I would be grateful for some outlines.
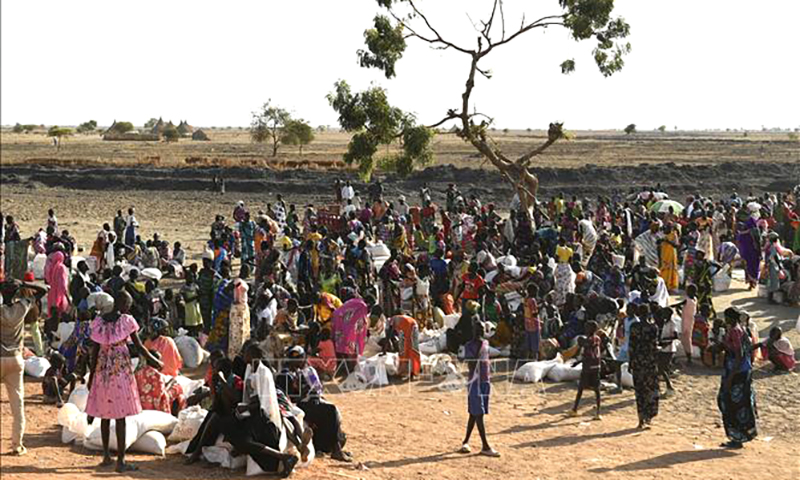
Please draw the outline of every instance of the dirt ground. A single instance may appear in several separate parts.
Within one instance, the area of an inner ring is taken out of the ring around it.
[[[601,422],[590,421],[590,400],[585,397],[581,417],[568,419],[564,416],[575,396],[574,383],[513,384],[504,371],[495,372],[491,415],[486,419],[490,443],[504,455],[499,459],[453,453],[460,445],[467,417],[465,391],[445,392],[438,383],[425,379],[410,386],[400,384],[365,392],[331,393],[329,398],[340,407],[349,439],[347,446],[357,460],[353,466],[320,459],[310,469],[296,471],[295,479],[475,479],[495,476],[507,479],[545,479],[584,478],[600,474],[607,478],[798,478],[800,474],[800,450],[796,438],[800,422],[800,377],[795,373],[772,375],[766,365],[760,363],[754,376],[760,416],[759,438],[741,451],[731,452],[716,447],[725,438],[715,403],[720,371],[697,367],[684,372],[674,381],[678,394],[663,401],[652,431],[636,432],[635,400],[632,391],[603,397],[604,418]],[[102,222],[110,222],[117,209],[135,205],[144,237],[158,231],[169,241],[179,240],[187,247],[189,259],[197,260],[214,212],[229,215],[235,201],[243,199],[254,209],[273,198],[261,192],[235,192],[223,196],[195,191],[134,191],[121,188],[85,190],[6,181],[8,172],[4,167],[0,211],[16,216],[25,235],[45,224],[47,207],[55,207],[61,224],[76,236],[79,244],[87,251]],[[55,407],[41,404],[41,386],[29,380],[26,384],[28,457],[0,456],[0,476],[4,479],[30,479],[116,477],[112,472],[98,468],[100,457],[84,448],[61,445]],[[763,338],[772,325],[782,326],[795,346],[800,348],[800,334],[794,328],[800,309],[771,306],[735,281],[731,290],[716,297],[719,310],[734,304],[752,313]],[[142,469],[126,478],[161,478],[171,480],[198,478],[241,478],[243,474],[202,466],[185,467],[177,456],[164,459],[143,455],[130,456]],[[10,413],[5,389],[0,395],[0,452],[10,449]],[[289,199],[298,202],[323,201],[330,193],[309,188],[301,195]],[[472,443],[474,450],[480,448],[476,431]]]

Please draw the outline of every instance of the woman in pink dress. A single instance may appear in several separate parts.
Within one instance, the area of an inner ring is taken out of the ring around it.
[[[47,303],[52,317],[60,320],[61,316],[68,311],[69,307],[68,288],[69,274],[68,269],[64,263],[66,257],[61,248],[57,249],[47,258],[44,274],[46,282],[50,287],[48,294]]]
[[[144,348],[138,334],[139,327],[134,317],[128,313],[132,302],[131,296],[124,291],[117,295],[113,312],[95,318],[91,327],[91,338],[95,343],[92,359],[94,359],[89,380],[89,395],[86,408],[87,415],[101,419],[101,432],[104,456],[102,467],[113,464],[109,449],[110,421],[116,419],[116,433],[118,452],[116,472],[136,471],[135,465],[125,463],[126,417],[140,413],[142,409],[127,344],[130,339],[150,364],[162,368],[163,364]]]

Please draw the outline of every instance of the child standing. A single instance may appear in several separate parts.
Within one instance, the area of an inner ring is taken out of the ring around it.
[[[468,408],[469,418],[465,438],[459,453],[470,453],[469,441],[473,428],[477,424],[482,443],[481,455],[493,457],[500,457],[499,453],[490,446],[486,437],[484,418],[489,412],[489,401],[491,390],[489,374],[490,365],[489,356],[489,345],[485,337],[485,326],[476,315],[473,319],[473,338],[465,346],[465,358],[467,362],[469,372],[468,389]]]
[[[601,340],[597,333],[598,326],[595,321],[587,321],[585,328],[586,337],[579,340],[579,345],[582,350],[583,364],[579,385],[573,409],[568,412],[568,416],[575,417],[578,413],[578,408],[584,388],[590,387],[595,391],[596,405],[595,420],[601,420],[600,410],[601,406],[600,387]]]
[[[529,361],[538,361],[539,355],[539,346],[541,338],[541,322],[539,314],[539,308],[536,299],[539,293],[538,286],[532,283],[527,286],[527,293],[524,305],[525,331],[525,344]]]
[[[104,456],[102,467],[113,464],[109,449],[110,421],[116,419],[117,454],[116,472],[125,472],[137,470],[135,466],[125,462],[126,425],[125,420],[127,416],[135,415],[141,412],[141,406],[127,343],[129,338],[150,364],[162,368],[162,363],[145,350],[138,335],[139,326],[133,316],[128,313],[132,303],[132,296],[122,291],[115,300],[114,310],[110,313],[98,317],[93,321],[91,329],[91,338],[95,343],[92,359],[93,363],[89,380],[89,395],[86,408],[87,416],[101,418],[101,433]]]

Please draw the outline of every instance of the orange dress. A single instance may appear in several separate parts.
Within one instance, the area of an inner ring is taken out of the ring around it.
[[[421,368],[421,356],[419,346],[419,332],[418,325],[415,319],[411,317],[403,315],[392,316],[391,323],[392,327],[399,337],[402,344],[402,350],[399,355],[400,363],[400,371],[402,375],[406,372],[412,375],[419,375]]]

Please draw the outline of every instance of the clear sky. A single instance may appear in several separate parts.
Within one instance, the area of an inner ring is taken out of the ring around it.
[[[388,88],[390,100],[399,107],[417,114],[423,123],[436,123],[450,107],[458,107],[468,68],[468,57],[453,51],[435,51],[412,40],[395,78],[388,82],[379,71],[358,68],[355,50],[363,46],[363,34],[378,9],[375,0],[214,1],[154,0],[123,1],[1,0],[0,120],[4,124],[23,123],[73,125],[93,118],[104,126],[117,119],[140,125],[151,117],[188,121],[196,126],[239,126],[249,124],[251,112],[268,99],[316,125],[336,125],[336,116],[324,98],[337,79],[346,79],[358,90],[373,82]],[[622,72],[608,79],[599,74],[591,57],[591,43],[573,43],[562,28],[530,32],[491,54],[481,66],[494,71],[494,79],[479,81],[473,96],[478,109],[495,117],[498,128],[544,128],[552,120],[564,121],[568,129],[620,128],[635,122],[642,130],[667,125],[669,129],[800,127],[800,0],[617,0],[616,12],[631,24],[633,49]],[[417,0],[443,35],[472,48],[477,35],[469,21],[487,17],[492,0]],[[508,29],[519,25],[523,8],[529,19],[559,12],[557,0],[506,0]],[[558,65],[567,58],[576,59],[577,72],[563,77]]]

